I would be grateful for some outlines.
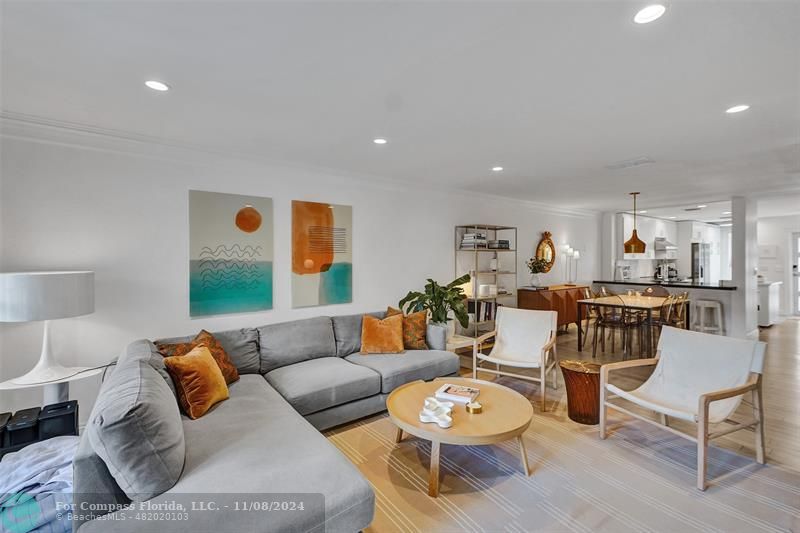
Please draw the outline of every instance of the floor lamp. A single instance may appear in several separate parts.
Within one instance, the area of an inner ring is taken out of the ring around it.
[[[86,315],[94,312],[94,273],[89,271],[64,271],[60,272],[30,272],[0,273],[0,322],[21,322],[44,321],[42,349],[38,362],[28,373],[3,383],[3,389],[10,389],[37,386],[44,386],[44,404],[56,403],[68,400],[68,382],[78,374],[92,369],[85,367],[64,367],[58,362],[51,350],[50,320]]]

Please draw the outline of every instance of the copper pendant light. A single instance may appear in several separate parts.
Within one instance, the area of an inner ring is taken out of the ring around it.
[[[624,244],[624,253],[645,253],[646,245],[638,236],[636,228],[636,198],[639,192],[631,192],[630,195],[633,196],[634,207],[633,214],[633,231],[631,237]]]

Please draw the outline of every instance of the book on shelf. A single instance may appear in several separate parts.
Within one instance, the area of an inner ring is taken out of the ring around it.
[[[468,313],[473,314],[475,322],[483,322],[493,320],[495,320],[497,307],[501,304],[498,304],[494,301],[488,300],[490,301],[468,301]]]
[[[481,391],[477,388],[461,385],[445,384],[435,392],[435,397],[440,400],[446,401],[450,401],[462,404],[472,403],[478,396]]]
[[[510,249],[510,241],[506,240],[488,240],[487,243],[488,247],[494,249]]]

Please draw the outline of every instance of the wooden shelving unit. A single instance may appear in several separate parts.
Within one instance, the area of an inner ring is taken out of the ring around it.
[[[494,328],[494,320],[498,303],[515,306],[517,281],[517,248],[518,244],[516,227],[485,224],[456,225],[454,234],[455,254],[455,273],[456,277],[469,273],[471,277],[471,292],[468,296],[472,310],[472,318],[469,329],[460,333],[465,336],[476,337]],[[509,240],[509,249],[491,248],[462,248],[461,243],[465,233],[481,233],[486,235],[487,240]],[[479,285],[494,285],[505,288],[508,292],[490,296],[478,296]],[[487,320],[475,320],[481,304],[492,303],[493,311],[492,318]],[[493,270],[489,267],[494,259],[498,270]]]

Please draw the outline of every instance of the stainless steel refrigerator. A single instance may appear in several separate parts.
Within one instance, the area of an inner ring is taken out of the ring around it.
[[[707,243],[691,243],[691,277],[694,282],[708,282],[710,273],[711,244]]]

